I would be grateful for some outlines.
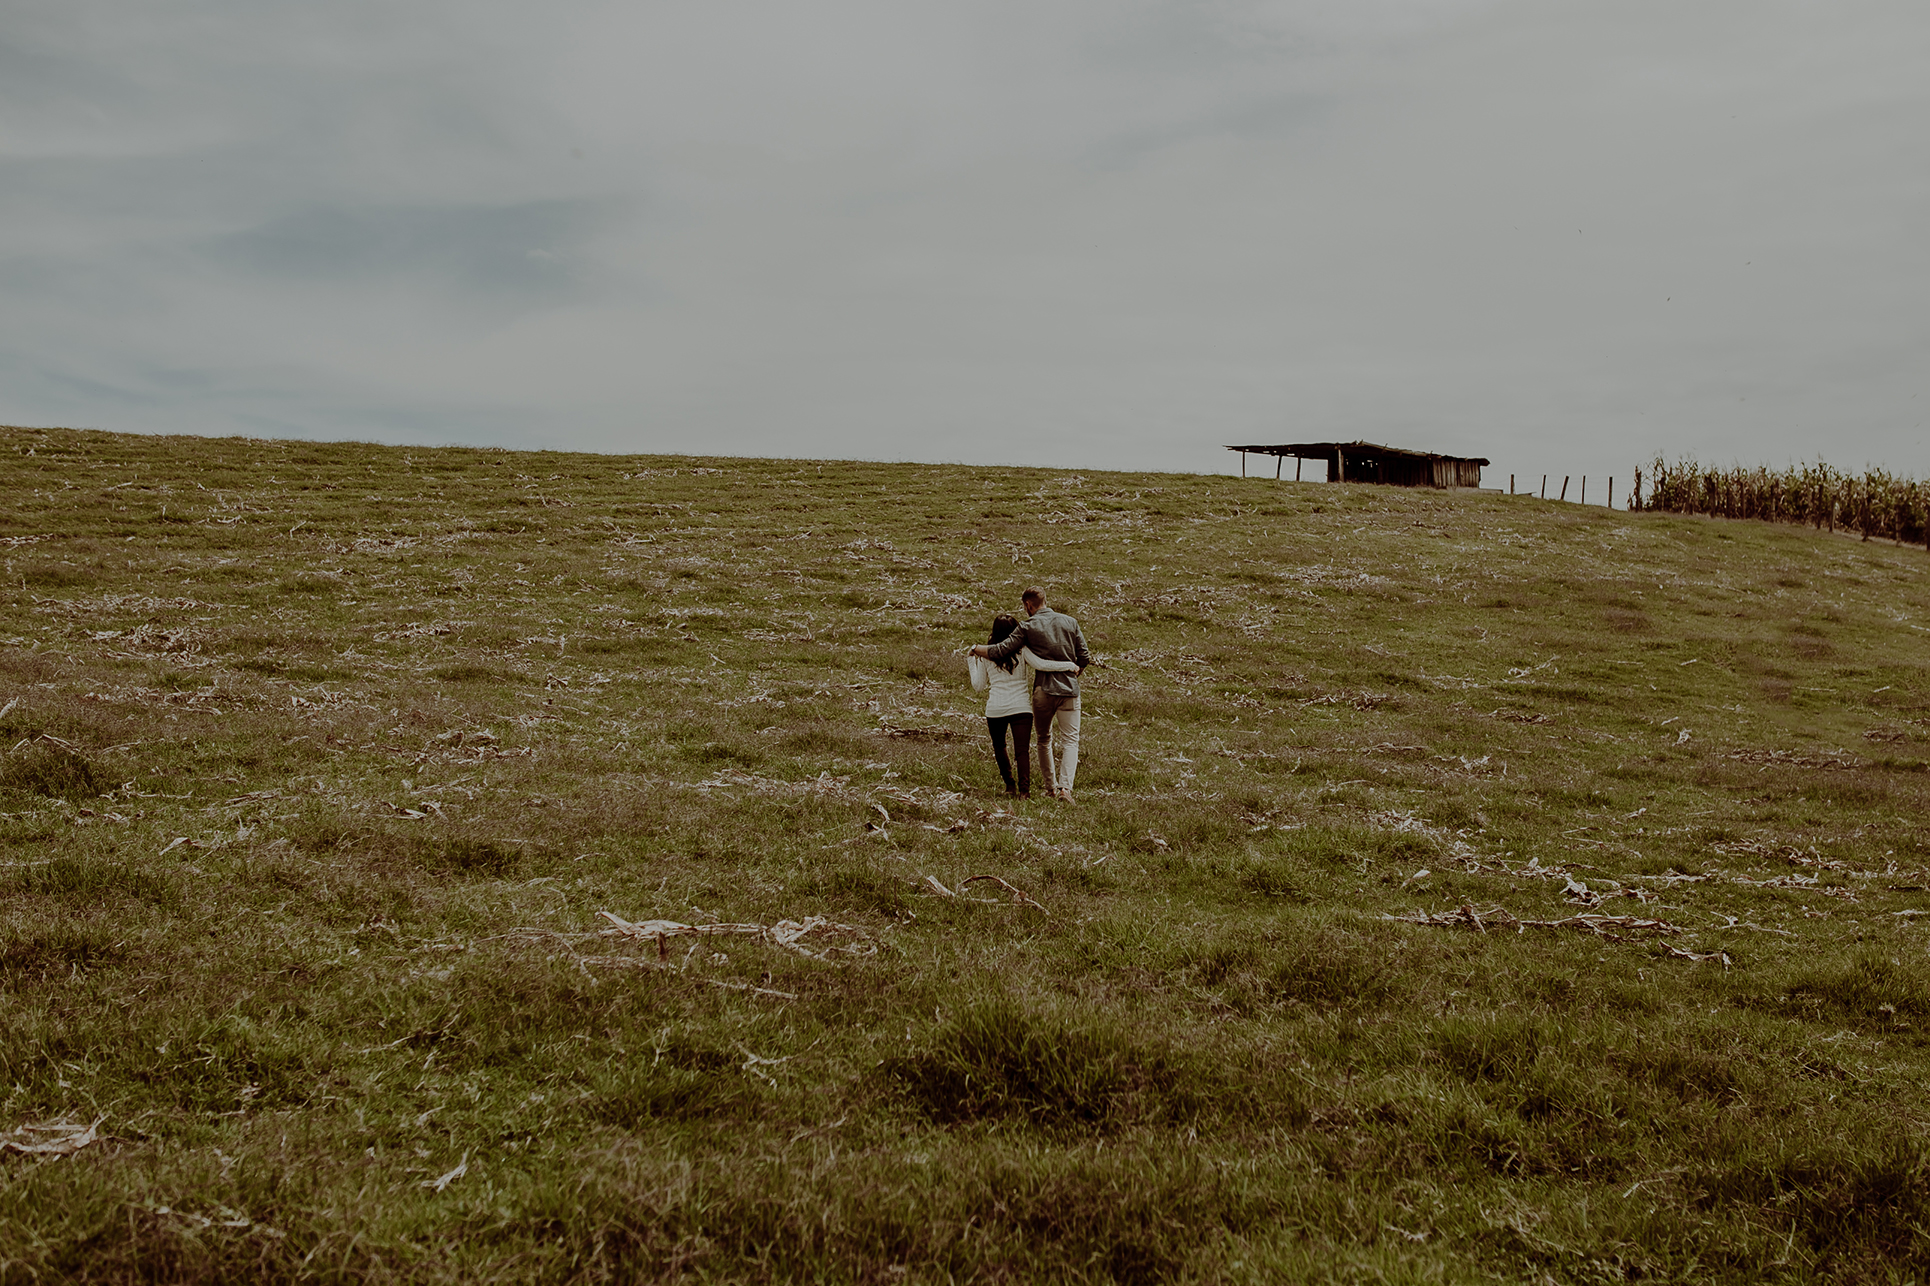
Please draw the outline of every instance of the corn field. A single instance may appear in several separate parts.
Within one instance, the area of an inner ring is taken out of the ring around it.
[[[1874,536],[1930,546],[1930,485],[1873,468],[1862,475],[1847,474],[1821,462],[1777,471],[1765,467],[1720,469],[1681,459],[1672,464],[1659,457],[1651,464],[1645,484],[1643,470],[1637,470],[1628,508],[1800,524],[1833,531],[1840,528],[1861,533],[1865,541]]]

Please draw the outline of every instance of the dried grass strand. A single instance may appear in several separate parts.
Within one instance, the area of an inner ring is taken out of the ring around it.
[[[783,920],[769,926],[749,923],[729,923],[695,925],[669,920],[628,921],[608,911],[599,911],[597,915],[609,921],[612,927],[601,931],[603,935],[653,941],[656,945],[660,959],[668,959],[668,939],[683,936],[700,937],[739,935],[760,937],[779,947],[813,959],[827,960],[837,955],[868,956],[876,954],[878,946],[865,929],[810,915],[802,920]],[[815,935],[848,935],[858,940],[814,949],[804,941]]]
[[[11,1151],[31,1155],[66,1155],[76,1152],[98,1140],[98,1128],[106,1118],[102,1115],[86,1126],[70,1121],[24,1124],[8,1134],[0,1137],[0,1152]],[[55,1137],[36,1140],[36,1135],[51,1135]]]

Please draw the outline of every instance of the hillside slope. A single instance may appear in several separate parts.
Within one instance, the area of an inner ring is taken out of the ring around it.
[[[7,1128],[16,1144],[76,1139],[66,1159],[8,1151],[0,1200],[0,1277],[106,1280],[1105,1280],[1468,1279],[1890,1280],[1930,1269],[1923,1082],[1930,1008],[1925,812],[1930,608],[1924,552],[1788,528],[1612,512],[1507,496],[1095,472],[408,449],[0,429],[0,490],[0,1039]],[[958,653],[1032,582],[1081,620],[1101,664],[1089,672],[1077,804],[1004,798]]]

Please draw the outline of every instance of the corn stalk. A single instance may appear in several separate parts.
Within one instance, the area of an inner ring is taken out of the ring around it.
[[[1865,540],[1877,535],[1905,543],[1922,543],[1930,550],[1930,485],[1876,468],[1855,476],[1819,462],[1775,470],[1761,466],[1720,469],[1685,458],[1671,463],[1658,456],[1645,474],[1638,469],[1628,508],[1806,525],[1830,532],[1842,528],[1860,533]]]

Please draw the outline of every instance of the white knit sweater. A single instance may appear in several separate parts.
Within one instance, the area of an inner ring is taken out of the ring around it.
[[[989,693],[984,717],[993,718],[1031,713],[1031,691],[1035,671],[1070,671],[1078,668],[1075,662],[1048,660],[1037,657],[1029,647],[1020,649],[1016,664],[1010,672],[984,658],[968,654],[967,661],[973,689]]]

